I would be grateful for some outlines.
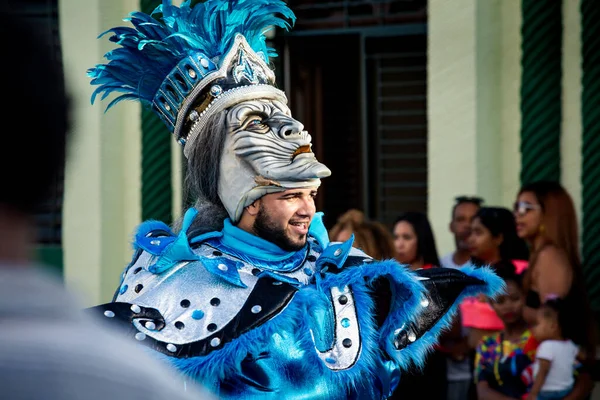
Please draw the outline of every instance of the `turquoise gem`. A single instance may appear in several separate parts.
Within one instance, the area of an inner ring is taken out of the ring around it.
[[[203,318],[204,316],[204,312],[200,310],[194,310],[192,314],[192,318],[196,320],[199,320]]]
[[[127,290],[128,289],[128,285],[126,284],[124,285],[120,288],[119,294],[120,292],[120,295],[124,294]]]
[[[341,323],[342,327],[347,328],[350,326],[350,320],[347,318],[343,318],[341,321]]]

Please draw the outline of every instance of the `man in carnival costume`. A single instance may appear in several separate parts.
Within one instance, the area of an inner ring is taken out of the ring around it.
[[[268,63],[274,52],[266,47],[264,33],[270,27],[290,28],[296,17],[282,0],[209,0],[192,7],[188,1],[177,7],[165,0],[152,16],[135,11],[128,19],[134,26],[109,29],[110,39],[122,46],[107,54],[108,63],[88,70],[93,84],[99,86],[92,96],[123,92],[108,107],[123,99],[134,99],[152,107],[181,144],[188,163],[188,183],[199,199],[175,229],[157,221],[144,221],[136,231],[133,259],[124,272],[113,302],[90,308],[112,324],[125,327],[125,333],[177,368],[185,379],[196,380],[223,398],[306,399],[387,398],[397,385],[401,370],[419,364],[450,321],[461,298],[481,293],[494,297],[502,288],[502,281],[486,268],[436,269],[413,272],[391,260],[374,260],[348,242],[330,242],[314,201],[321,179],[331,175],[328,167],[318,162],[311,148],[311,138],[300,122],[292,118],[285,94],[275,87],[275,76]],[[383,281],[390,287],[391,298],[383,299],[372,288]],[[375,308],[382,317],[378,322],[373,316]],[[383,312],[380,304],[390,304]]]

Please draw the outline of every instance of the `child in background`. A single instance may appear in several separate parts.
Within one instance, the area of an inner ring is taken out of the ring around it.
[[[505,327],[499,332],[483,338],[476,349],[474,376],[479,400],[506,399],[521,399],[527,395],[528,382],[523,377],[533,362],[536,349],[538,344],[528,328],[522,314],[525,298],[522,286],[522,276],[516,273],[515,266],[510,262],[501,262],[496,265],[496,274],[506,282],[506,293],[489,302],[491,306]]]
[[[567,316],[561,298],[552,295],[538,310],[538,323],[532,330],[535,337],[540,343],[537,350],[535,362],[533,366],[534,382],[527,400],[547,400],[562,399],[570,393],[574,384],[574,367],[577,357],[581,358],[583,353],[569,338],[569,324],[565,320]]]

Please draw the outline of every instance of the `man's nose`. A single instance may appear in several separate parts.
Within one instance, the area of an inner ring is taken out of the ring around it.
[[[304,125],[298,121],[292,118],[288,118],[282,125],[279,131],[279,135],[282,139],[287,140],[294,140],[300,137],[304,129]]]
[[[306,216],[312,217],[315,214],[316,210],[316,206],[313,198],[311,197],[307,197],[303,199],[301,207],[298,209],[297,213],[301,215]]]

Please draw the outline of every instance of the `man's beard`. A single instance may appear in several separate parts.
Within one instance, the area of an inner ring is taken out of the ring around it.
[[[306,240],[304,240],[300,243],[294,242],[287,236],[284,228],[277,226],[276,222],[272,220],[264,210],[261,204],[253,226],[254,232],[260,237],[276,245],[283,250],[288,251],[297,251],[303,248],[306,244]]]

